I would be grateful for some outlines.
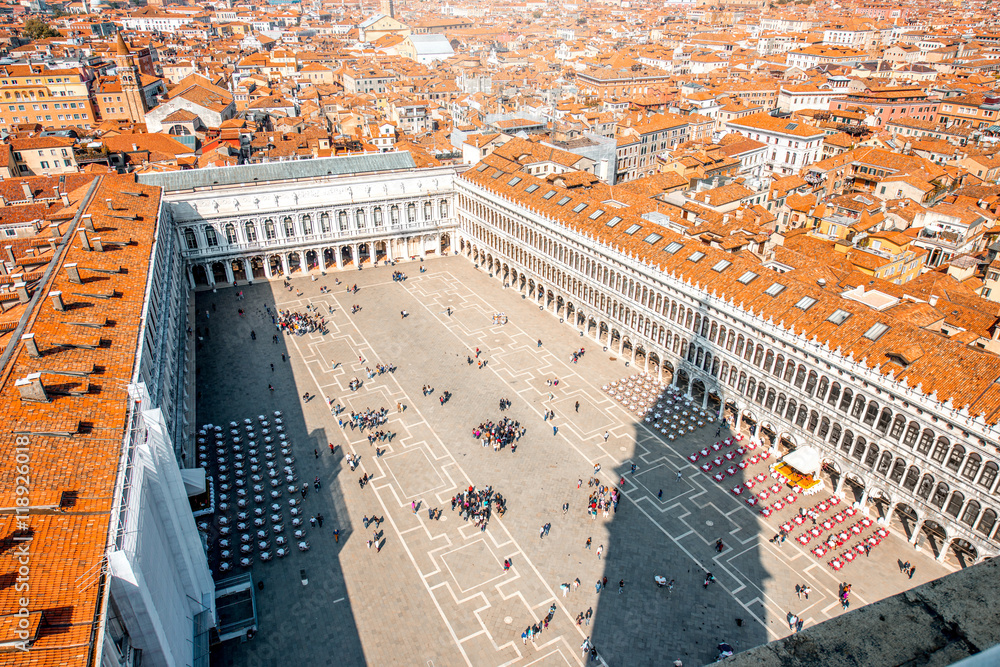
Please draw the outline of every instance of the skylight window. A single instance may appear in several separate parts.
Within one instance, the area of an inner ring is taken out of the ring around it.
[[[551,199],[556,193],[556,191],[554,190],[550,190],[543,195],[543,198],[547,200]]]
[[[539,189],[539,185],[533,183],[526,187],[525,192],[530,193],[532,193]]]
[[[477,172],[482,172],[489,168],[489,164],[484,162],[477,167]]]
[[[683,246],[683,244],[678,242],[674,241],[664,248],[665,252],[672,254],[674,254],[680,250]]]
[[[650,245],[654,244],[663,238],[662,235],[655,233],[651,233],[645,237],[644,241],[650,244]]]
[[[614,227],[622,221],[622,218],[618,216],[615,216],[606,223],[607,228],[608,227]]]
[[[497,169],[493,175],[491,177],[492,179],[496,179],[503,175],[503,173],[501,170]]]
[[[588,204],[584,203],[578,203],[573,209],[574,213],[578,213],[582,212],[586,207],[587,209]]]
[[[876,323],[865,332],[864,337],[872,341],[876,341],[889,330],[889,326],[883,323]]]
[[[602,209],[597,209],[589,215],[589,219],[594,220],[595,220],[605,213],[603,212],[606,212]]]
[[[568,196],[564,196],[558,200],[557,203],[558,206],[563,206],[568,203],[572,199]]]
[[[849,312],[841,309],[838,309],[827,318],[827,320],[839,326],[845,322],[851,315]]]
[[[775,282],[764,292],[771,297],[777,297],[785,288],[785,286],[779,283]]]
[[[795,305],[802,310],[806,311],[810,308],[818,301],[814,298],[806,296],[801,298]]]
[[[758,277],[758,274],[752,271],[747,271],[742,274],[738,280],[742,284],[746,285],[750,283]]]
[[[514,177],[510,179],[507,183],[508,186],[514,186],[521,182],[521,177],[515,176]]]
[[[725,260],[721,260],[713,266],[713,270],[720,273],[726,269],[731,266],[731,262]]]
[[[629,235],[633,235],[641,229],[641,225],[637,224],[631,224],[624,232]]]
[[[693,252],[688,258],[689,261],[696,263],[705,257],[705,253],[698,251]]]

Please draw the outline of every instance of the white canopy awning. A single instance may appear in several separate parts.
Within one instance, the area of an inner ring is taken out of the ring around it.
[[[184,483],[188,497],[203,494],[206,490],[206,472],[204,468],[197,468],[181,469],[181,477]]]
[[[784,457],[783,462],[801,473],[815,476],[819,473],[821,466],[821,460],[820,453],[816,448],[809,446],[805,446],[797,449]]]

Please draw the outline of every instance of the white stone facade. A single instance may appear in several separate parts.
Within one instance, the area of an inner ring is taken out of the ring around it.
[[[902,521],[912,527],[911,541],[938,540],[942,561],[955,548],[976,559],[997,554],[998,467],[997,428],[912,387],[888,379],[856,362],[712,294],[711,286],[694,287],[507,199],[460,178],[456,179],[460,251],[498,278],[638,368],[672,381],[704,403],[783,450],[812,444],[822,451],[824,468],[841,492],[848,482],[861,494],[859,505],[873,504],[887,522]],[[780,282],[778,274],[758,278]]]

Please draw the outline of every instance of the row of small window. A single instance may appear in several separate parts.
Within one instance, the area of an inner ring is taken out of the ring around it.
[[[27,85],[32,83],[31,79],[19,80],[0,80],[0,85]],[[66,78],[61,77],[47,78],[46,83],[56,83],[69,82],[70,80],[67,76]],[[32,82],[38,84],[42,84],[42,79],[36,79]]]
[[[61,103],[53,103],[53,110],[65,109],[77,109],[78,107],[76,102],[71,102],[64,105]],[[18,105],[8,105],[8,110],[12,112],[17,111],[24,112],[26,109],[25,105],[22,104]],[[31,108],[35,111],[43,110],[45,111],[49,110],[48,104],[34,104]],[[78,108],[83,108],[82,102]]]
[[[256,242],[258,238],[258,226],[252,221],[246,221],[243,227],[246,242]],[[292,238],[298,235],[295,222],[291,217],[287,216],[281,220],[285,238]],[[277,238],[277,230],[274,220],[268,219],[262,222],[264,238],[271,241]],[[208,247],[215,247],[219,245],[218,235],[214,226],[204,226],[204,233]],[[193,228],[185,228],[184,233],[186,246],[189,250],[199,248],[198,240]],[[308,236],[315,232],[311,215],[304,215],[300,220],[300,227],[303,235]],[[232,223],[227,223],[224,227],[227,243],[234,244],[239,242],[236,226]],[[357,229],[367,228],[367,212],[362,209],[356,209],[354,219]],[[350,223],[350,218],[347,211],[338,212],[338,226],[340,231],[348,231]],[[331,233],[331,217],[327,212],[320,215],[320,233]],[[375,207],[372,212],[373,225],[377,228],[383,227],[384,222],[382,207]],[[407,222],[417,222],[417,206],[411,202],[407,207]],[[399,223],[399,206],[392,205],[389,210],[391,224]],[[449,209],[448,200],[439,200],[439,213],[441,217],[447,217]],[[434,209],[431,202],[424,202],[424,220],[430,220]]]
[[[63,120],[67,121],[72,120],[80,120],[82,115],[78,114],[72,114],[72,118],[70,118],[71,114],[58,114],[57,116],[58,120]],[[11,119],[11,123],[30,122],[30,117],[26,116],[22,117],[18,116],[13,116]],[[35,121],[40,122],[43,120],[43,115],[35,115]],[[44,117],[45,121],[52,121],[53,117],[47,113]],[[0,124],[6,123],[6,119],[0,116]],[[83,120],[87,120],[87,117],[84,113]]]
[[[36,91],[27,91],[23,93],[15,91],[13,95],[9,92],[5,92],[4,99],[11,100],[21,100],[36,99]],[[64,90],[59,91],[50,91],[48,97],[59,97],[74,96]],[[37,98],[42,99],[46,97],[45,91],[37,91]]]
[[[40,169],[49,169],[50,165],[48,161],[40,161]],[[62,161],[63,162],[62,166],[67,167],[72,167],[73,165],[71,160],[67,159]],[[52,164],[52,168],[60,168],[59,160],[55,160]]]

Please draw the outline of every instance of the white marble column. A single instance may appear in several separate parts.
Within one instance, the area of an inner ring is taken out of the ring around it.
[[[207,278],[209,286],[215,288],[216,284],[212,262],[205,265]]]
[[[342,250],[340,246],[335,246],[333,249],[334,256],[336,267],[339,269],[343,269]]]
[[[231,285],[235,280],[234,274],[232,268],[231,261],[227,259],[223,263],[224,268],[226,277],[227,285]]]
[[[385,243],[386,251],[386,260],[390,261],[390,262],[394,261],[394,254],[392,250],[392,247],[395,241],[395,240],[391,238],[386,240],[386,245]]]
[[[286,278],[290,277],[290,273],[288,257],[287,253],[282,253],[281,256],[282,269],[284,277]]]
[[[265,279],[269,280],[274,278],[271,268],[270,256],[264,256],[264,261],[263,265],[265,274]]]
[[[253,278],[253,273],[252,266],[251,262],[249,258],[243,258],[242,261],[245,273],[245,277],[248,282],[252,282]]]
[[[190,289],[195,289],[195,280],[193,274],[193,270],[190,265],[186,267],[186,271]]]

